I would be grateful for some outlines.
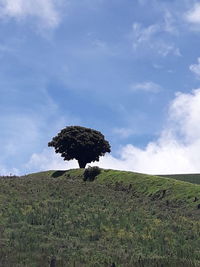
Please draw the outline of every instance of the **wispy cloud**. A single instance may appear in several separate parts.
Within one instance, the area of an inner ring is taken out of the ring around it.
[[[8,17],[17,19],[19,21],[28,17],[39,19],[39,20],[43,27],[47,27],[52,28],[56,27],[59,24],[61,17],[58,9],[61,2],[62,1],[46,0],[0,0],[0,15],[3,19],[3,17]]]
[[[200,78],[200,56],[197,60],[197,64],[193,64],[189,66],[190,71],[191,71],[195,74],[197,78]]]
[[[178,34],[178,30],[176,25],[175,20],[171,13],[167,10],[165,12],[164,18],[164,22],[163,27],[164,31],[165,31],[171,34]]]
[[[173,43],[169,41],[163,40],[166,39],[167,34],[175,33],[175,28],[173,28],[172,23],[172,19],[170,13],[166,13],[165,19],[164,23],[160,23],[150,25],[146,27],[139,23],[135,22],[132,27],[133,29],[132,35],[133,41],[133,47],[134,51],[137,51],[138,49],[142,49],[143,53],[145,50],[150,50],[164,57],[165,57],[170,54],[172,54],[176,56],[181,56],[181,53],[178,47]],[[161,37],[165,35],[165,38]]]
[[[115,128],[113,131],[113,133],[117,135],[121,138],[127,138],[134,134],[134,130],[130,128]]]
[[[131,87],[131,91],[141,91],[146,92],[157,93],[161,91],[162,89],[162,87],[158,84],[151,81],[147,81],[145,82],[132,84]]]
[[[135,22],[132,27],[133,28],[133,32],[134,38],[133,46],[135,49],[139,46],[138,45],[144,42],[150,41],[150,39],[152,39],[154,35],[160,31],[160,26],[157,24],[150,25],[147,27],[146,28],[144,27],[139,23]]]

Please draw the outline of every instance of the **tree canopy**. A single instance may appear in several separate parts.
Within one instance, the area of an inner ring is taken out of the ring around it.
[[[93,129],[79,126],[68,126],[61,130],[57,135],[58,136],[53,137],[52,141],[48,143],[48,147],[54,147],[56,153],[60,153],[64,160],[69,160],[74,159],[78,160],[79,166],[81,168],[85,168],[86,164],[95,161],[99,161],[99,156],[104,156],[106,152],[111,152],[111,148],[109,142],[105,140],[104,135],[100,132]]]

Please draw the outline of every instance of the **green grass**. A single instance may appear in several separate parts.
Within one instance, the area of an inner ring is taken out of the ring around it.
[[[184,181],[196,184],[200,184],[200,174],[173,174],[169,175],[159,175],[159,176],[167,178],[172,178],[177,180]]]
[[[172,179],[135,173],[110,170],[103,170],[94,182],[83,182],[83,170],[77,169],[66,171],[53,171],[31,174],[20,178],[0,179],[0,266],[24,266],[31,267],[48,266],[52,257],[56,257],[57,266],[110,266],[113,262],[118,266],[200,266],[200,210],[198,206],[200,202],[200,186]]]

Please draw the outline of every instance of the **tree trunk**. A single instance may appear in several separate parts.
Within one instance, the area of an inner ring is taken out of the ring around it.
[[[80,168],[85,168],[85,167],[86,165],[88,163],[83,160],[79,159],[78,162]]]

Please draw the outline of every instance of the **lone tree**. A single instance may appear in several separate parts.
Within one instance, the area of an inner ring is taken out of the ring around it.
[[[81,168],[85,168],[86,164],[95,161],[99,161],[99,157],[104,155],[107,152],[111,152],[110,146],[109,142],[105,140],[104,135],[100,132],[92,129],[79,126],[68,126],[60,131],[57,136],[53,137],[52,141],[48,143],[48,146],[55,148],[55,152],[60,153],[64,160],[69,160],[74,159],[78,160],[79,166]]]

